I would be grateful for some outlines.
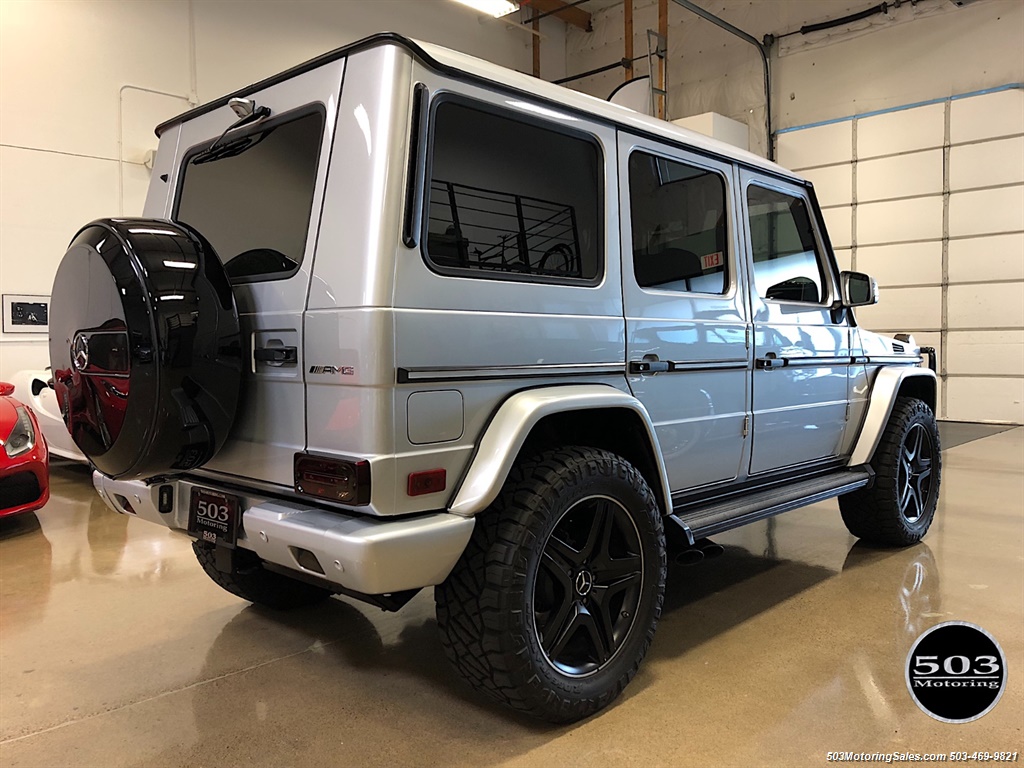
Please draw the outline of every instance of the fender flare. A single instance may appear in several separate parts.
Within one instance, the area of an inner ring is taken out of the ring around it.
[[[617,408],[635,412],[643,423],[655,458],[666,514],[671,514],[671,493],[660,447],[650,415],[638,399],[611,386],[594,384],[545,387],[518,392],[505,400],[497,410],[480,439],[469,466],[448,508],[449,512],[463,516],[473,516],[487,508],[497,496],[522,447],[535,425],[547,416],[568,411]]]
[[[869,403],[860,432],[849,461],[849,466],[858,466],[866,464],[872,459],[893,408],[901,386],[906,379],[914,377],[930,377],[934,382],[937,378],[934,372],[926,368],[899,366],[892,366],[879,369],[870,392]]]

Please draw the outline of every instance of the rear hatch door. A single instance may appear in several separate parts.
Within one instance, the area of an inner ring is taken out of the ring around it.
[[[167,196],[167,216],[194,227],[212,243],[228,272],[238,304],[245,362],[239,411],[227,443],[204,469],[231,476],[289,487],[293,486],[293,455],[306,447],[304,382],[303,321],[317,239],[318,227],[345,61],[341,59],[244,95],[251,103],[237,105],[243,114],[247,108],[265,116],[238,127],[239,115],[226,104],[181,124],[174,167],[168,181],[174,193]]]

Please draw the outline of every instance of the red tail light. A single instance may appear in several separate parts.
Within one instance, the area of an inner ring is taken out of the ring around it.
[[[299,493],[325,500],[354,505],[364,505],[370,502],[370,466],[368,461],[355,461],[303,454],[296,454],[294,465],[295,490]]]
[[[434,469],[436,470],[423,471],[411,473],[408,477],[407,495],[411,496],[415,496],[439,492],[444,490],[446,486],[446,469]]]

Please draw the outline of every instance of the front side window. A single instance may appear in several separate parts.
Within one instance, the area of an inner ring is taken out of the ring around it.
[[[629,161],[630,212],[632,229],[634,275],[639,286],[674,291],[724,294],[727,288],[726,266],[728,262],[725,182],[717,172],[639,152],[633,152]]]
[[[760,298],[821,304],[825,299],[824,274],[807,204],[803,198],[751,184],[747,193],[755,287]]]
[[[426,259],[438,272],[504,279],[522,279],[555,282],[594,281],[601,272],[601,171],[599,150],[592,141],[450,100],[441,102],[435,110],[427,210]]]
[[[183,168],[179,199],[175,219],[194,227],[212,243],[232,280],[270,279],[287,276],[296,270],[303,257],[310,219],[324,124],[323,112],[313,112],[295,119],[241,135],[230,133],[212,148],[208,147],[189,156]]]

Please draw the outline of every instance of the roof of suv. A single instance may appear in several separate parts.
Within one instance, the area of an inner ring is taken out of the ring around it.
[[[755,154],[665,121],[636,112],[625,107],[488,62],[481,59],[430,43],[416,41],[395,33],[379,33],[331,51],[294,67],[179,115],[157,126],[157,136],[171,126],[226,105],[230,98],[244,96],[290,78],[361,49],[387,44],[397,45],[406,49],[424,64],[447,75],[486,82],[488,86],[549,103],[554,111],[581,113],[590,118],[619,125],[639,133],[686,145],[698,151],[731,160],[783,177],[799,179],[798,175]]]

